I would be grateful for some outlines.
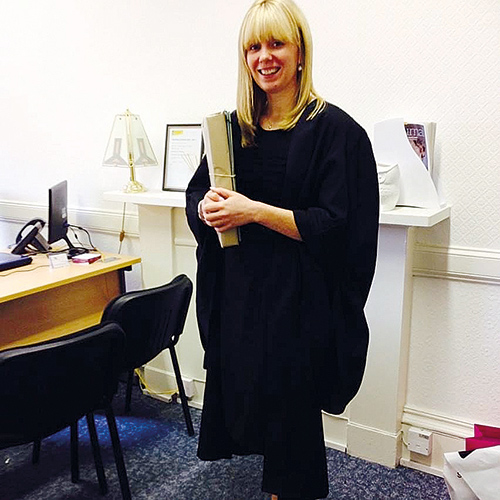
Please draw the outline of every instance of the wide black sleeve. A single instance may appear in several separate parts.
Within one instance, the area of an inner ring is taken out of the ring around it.
[[[351,292],[356,295],[357,305],[361,308],[365,305],[374,275],[377,253],[379,222],[379,190],[376,164],[370,142],[364,130],[351,153],[354,167],[348,174],[350,197],[348,223],[348,238],[347,255],[349,271],[349,282],[356,286]]]
[[[204,156],[198,168],[195,172],[188,185],[186,192],[186,213],[188,224],[199,245],[204,239],[208,231],[208,227],[199,219],[198,212],[198,205],[206,193],[209,189],[210,185],[207,161],[206,156]]]
[[[303,241],[311,253],[325,270],[350,283],[350,288],[357,293],[357,297],[351,297],[362,307],[366,301],[374,273],[377,248],[379,209],[379,193],[376,166],[371,145],[365,131],[358,126],[337,130],[329,145],[323,146],[326,151],[312,168],[316,170],[316,188],[308,190],[315,193],[313,199],[306,201],[306,207],[294,210],[294,218]]]
[[[205,156],[189,183],[186,192],[186,215],[189,226],[197,242],[196,258],[198,264],[196,278],[196,308],[198,324],[202,345],[206,350],[211,324],[214,320],[213,311],[213,304],[216,303],[218,287],[217,283],[220,278],[220,246],[216,231],[202,222],[198,215],[198,205],[210,187],[208,168],[206,157]]]
[[[363,378],[369,342],[369,330],[365,315],[364,309],[375,272],[378,240],[379,210],[379,192],[376,165],[368,137],[363,132],[351,154],[354,168],[349,176],[349,186],[350,198],[347,228],[346,264],[341,289],[341,300],[344,323],[337,331],[338,338],[337,349],[338,372],[343,399],[340,399],[341,405],[337,405],[337,401],[334,397],[326,404],[332,412],[339,413],[344,410],[345,405],[357,394]]]
[[[370,142],[362,127],[349,127],[342,130],[337,129],[322,159],[315,167],[319,171],[316,192],[316,201],[302,209],[294,210],[295,219],[304,243],[315,260],[322,269],[331,294],[332,318],[335,326],[328,345],[320,355],[323,371],[321,392],[323,397],[322,408],[331,413],[340,414],[359,390],[365,368],[369,334],[364,309],[374,274],[377,251],[379,208],[379,193],[376,166]]]

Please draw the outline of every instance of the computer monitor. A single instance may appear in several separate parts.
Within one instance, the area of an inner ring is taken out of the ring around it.
[[[66,242],[68,246],[67,252],[70,257],[85,253],[89,250],[80,246],[75,247],[67,236],[69,224],[68,223],[68,206],[67,202],[68,196],[67,181],[65,180],[49,188],[49,207],[48,230],[48,243],[52,244],[62,240]]]
[[[49,188],[49,207],[48,230],[48,241],[50,245],[64,239],[69,248],[70,255],[75,248],[67,236],[68,228],[68,217],[67,194],[67,181],[65,180]]]

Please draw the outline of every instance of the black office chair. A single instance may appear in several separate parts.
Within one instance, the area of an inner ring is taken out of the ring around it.
[[[39,446],[42,439],[70,426],[71,430],[71,477],[73,482],[78,482],[77,421],[86,415],[100,490],[103,494],[108,492],[93,415],[94,410],[105,410],[123,499],[131,499],[130,491],[121,447],[111,403],[117,388],[125,341],[124,332],[117,323],[107,322],[61,338],[32,345],[0,351],[0,400],[2,404],[0,415],[0,449],[35,442],[34,461],[38,460]]]
[[[119,323],[125,332],[126,336],[126,346],[122,370],[128,373],[125,409],[126,412],[130,411],[133,381],[135,369],[142,366],[150,361],[165,349],[169,349],[189,436],[194,435],[194,431],[175,348],[184,327],[191,297],[193,288],[191,280],[185,275],[179,275],[166,285],[144,290],[127,292],[113,299],[105,308],[102,319],[115,321]]]

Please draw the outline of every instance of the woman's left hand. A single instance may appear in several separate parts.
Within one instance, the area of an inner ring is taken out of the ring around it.
[[[237,192],[221,188],[212,187],[210,190],[220,196],[218,201],[205,201],[203,209],[203,213],[206,224],[212,227],[218,232],[223,232],[233,228],[254,222],[256,208],[258,207],[256,202]]]

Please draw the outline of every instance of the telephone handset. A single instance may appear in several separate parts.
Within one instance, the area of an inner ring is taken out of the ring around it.
[[[45,221],[41,219],[33,219],[26,223],[16,237],[16,245],[11,251],[11,253],[19,255],[26,253],[29,250],[34,251],[47,252],[51,249],[47,241],[40,232],[45,225]]]

